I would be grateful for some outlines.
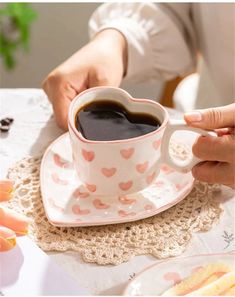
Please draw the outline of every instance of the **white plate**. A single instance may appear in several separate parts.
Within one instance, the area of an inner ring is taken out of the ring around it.
[[[167,290],[188,276],[199,268],[206,265],[210,263],[218,262],[222,262],[231,266],[235,269],[235,254],[219,254],[215,255],[209,254],[211,255],[201,255],[188,257],[176,258],[161,262],[153,265],[147,268],[141,272],[129,283],[124,292],[123,295],[140,296],[153,295],[158,296],[163,294]]]
[[[149,217],[161,212],[171,207],[180,201],[191,191],[194,180],[191,173],[183,174],[177,172],[166,166],[162,166],[160,174],[152,185],[145,189],[137,193],[120,197],[121,196],[111,197],[101,197],[90,193],[84,188],[75,171],[72,162],[72,153],[68,132],[54,141],[47,149],[43,157],[41,165],[41,190],[44,206],[48,220],[54,225],[59,226],[80,226],[103,225],[133,221]]]

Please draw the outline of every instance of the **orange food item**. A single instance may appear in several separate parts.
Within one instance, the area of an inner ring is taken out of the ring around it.
[[[16,235],[24,235],[28,233],[28,222],[27,218],[8,209],[0,206],[0,252],[10,250],[15,247],[16,243]],[[0,202],[7,201],[11,199],[14,186],[14,182],[6,179],[7,180],[0,180]]]
[[[16,243],[16,236],[15,232],[5,227],[0,226],[0,252],[7,251],[8,251],[15,247]]]
[[[7,201],[11,199],[12,194],[14,185],[13,181],[9,180],[0,180],[0,202],[3,201]]]
[[[0,207],[0,225],[1,225],[13,230],[17,235],[26,235],[28,232],[28,227],[29,223],[27,218],[24,216],[20,214],[14,212],[6,208]]]

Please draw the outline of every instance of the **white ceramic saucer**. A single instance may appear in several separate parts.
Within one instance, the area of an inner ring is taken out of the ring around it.
[[[80,226],[103,225],[134,221],[152,216],[165,210],[171,207],[183,199],[190,191],[193,185],[194,180],[191,173],[184,174],[176,172],[165,165],[162,166],[160,174],[152,185],[145,189],[137,193],[120,197],[105,197],[97,196],[89,192],[82,184],[73,167],[72,160],[72,155],[69,134],[67,133],[58,138],[49,146],[44,155],[42,160],[40,177],[41,183],[41,190],[45,211],[48,219],[53,225],[60,226]]]

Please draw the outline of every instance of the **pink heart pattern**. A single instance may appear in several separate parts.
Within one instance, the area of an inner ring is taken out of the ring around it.
[[[162,171],[166,174],[170,174],[174,172],[174,171],[176,171],[167,165],[165,164],[161,166],[161,171]]]
[[[117,169],[113,167],[114,168],[102,168],[101,171],[103,175],[109,178],[111,177],[116,173]]]
[[[148,185],[152,183],[155,177],[156,173],[157,172],[153,172],[153,173],[149,175],[146,177],[146,181]]]
[[[95,157],[95,153],[92,151],[88,151],[84,149],[82,149],[82,155],[84,159],[88,162],[94,161],[93,160]]]
[[[119,188],[124,191],[126,191],[130,189],[132,187],[133,183],[130,179],[129,181],[125,182],[123,182],[119,183]]]
[[[144,209],[148,211],[148,210],[152,210],[154,207],[154,206],[150,204],[146,204],[144,207]]]
[[[134,152],[134,148],[129,148],[127,149],[122,149],[120,152],[121,156],[125,159],[129,159],[133,154]]]
[[[53,157],[54,162],[58,167],[63,168],[68,168],[69,166],[69,162],[63,160],[59,154],[55,153],[54,152]]]
[[[157,139],[159,140],[155,140],[153,143],[153,148],[156,150],[158,150],[161,144],[161,139]]]
[[[175,272],[168,272],[164,274],[164,279],[168,281],[173,281],[174,286],[175,285],[179,283],[180,281],[181,283],[181,275],[180,277],[179,273]]]
[[[51,207],[62,213],[64,212],[64,208],[59,206],[59,204],[58,206],[52,198],[48,198],[48,202],[49,202]]]
[[[183,189],[187,186],[187,183],[182,183],[184,184],[175,184],[175,188],[176,186],[177,191],[181,191]]]
[[[68,181],[67,180],[63,180],[59,178],[58,174],[55,172],[51,174],[51,177],[53,181],[57,184],[62,185],[68,185]]]
[[[99,199],[95,199],[94,201],[93,199],[93,204],[96,209],[106,209],[110,207],[110,205],[104,203]]]
[[[137,201],[134,199],[129,198],[126,196],[120,196],[118,199],[120,203],[124,204],[125,205],[129,205],[134,203]]]
[[[91,192],[94,193],[95,192],[97,187],[95,186],[97,185],[91,184],[86,184],[87,189]]]
[[[91,195],[87,192],[82,191],[84,192],[82,192],[79,187],[78,189],[77,189],[73,192],[73,196],[78,199],[79,198],[86,198],[90,196]]]
[[[118,213],[120,217],[134,216],[137,214],[134,212],[127,212],[123,210],[119,210]]]
[[[185,190],[190,188],[193,181],[190,174],[186,175],[179,174],[175,171],[170,177],[166,173],[173,171],[168,166],[163,166],[159,178],[156,178],[158,171],[154,174],[151,165],[153,160],[148,158],[148,153],[146,159],[140,159],[135,146],[130,142],[126,144],[120,143],[118,149],[113,150],[110,156],[105,157],[103,164],[98,157],[105,152],[94,147],[88,147],[83,143],[79,151],[80,155],[76,162],[79,162],[80,169],[82,174],[77,175],[73,162],[71,148],[64,150],[69,141],[69,136],[66,136],[66,142],[57,144],[48,151],[43,170],[42,171],[44,183],[44,203],[50,219],[54,223],[58,223],[58,225],[65,225],[69,222],[76,226],[76,220],[80,220],[77,226],[83,226],[99,224],[126,222],[145,217],[161,212],[164,206],[169,207],[171,202],[175,202],[185,194]],[[109,200],[98,194],[98,183],[102,180],[106,185],[111,185],[119,191],[119,195]],[[144,190],[134,194],[128,195],[137,183],[138,186],[138,178],[143,178],[146,186],[150,186],[147,191]],[[144,144],[149,154],[156,152],[153,147],[153,143],[158,137],[154,136],[150,142],[148,141]],[[97,175],[92,172],[86,181],[85,166],[89,169],[90,164],[94,165],[98,173]],[[164,196],[171,188],[171,197],[165,202]],[[129,168],[132,168],[135,173],[134,178],[130,176]],[[178,190],[185,186],[182,191]],[[65,168],[69,165],[69,170]],[[62,194],[64,198],[60,199]],[[146,184],[152,182],[151,185]]]
[[[79,205],[75,204],[77,205],[73,205],[72,210],[73,213],[77,215],[87,215],[91,212],[90,211],[89,209],[81,209]]]
[[[137,172],[138,172],[142,174],[145,172],[148,167],[148,161],[145,162],[141,164],[141,163],[136,165],[136,168]]]

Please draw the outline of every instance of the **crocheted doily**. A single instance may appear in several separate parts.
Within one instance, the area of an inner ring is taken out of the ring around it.
[[[160,259],[180,255],[186,248],[194,232],[201,231],[206,231],[210,229],[214,223],[218,222],[222,210],[213,198],[214,187],[204,183],[196,183],[191,193],[183,200],[173,207],[159,214],[149,218],[134,222],[113,225],[90,227],[56,227],[50,224],[46,218],[40,192],[40,184],[39,175],[41,158],[30,157],[26,157],[15,165],[9,171],[8,177],[15,181],[15,189],[13,199],[4,204],[8,207],[24,214],[30,218],[29,237],[33,240],[45,251],[61,251],[72,250],[80,252],[85,262],[94,262],[101,265],[112,264],[116,265],[129,260],[136,255],[146,254],[150,254]],[[185,154],[181,151],[182,156]]]

